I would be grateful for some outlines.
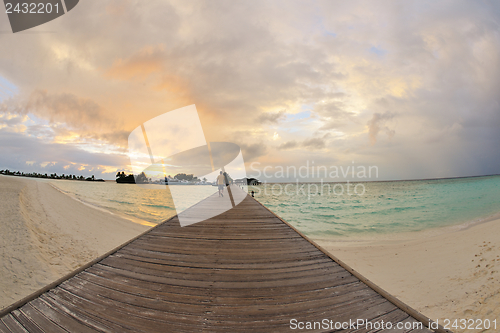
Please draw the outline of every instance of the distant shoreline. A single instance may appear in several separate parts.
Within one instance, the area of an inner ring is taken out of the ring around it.
[[[402,179],[380,180],[365,180],[357,179],[341,181],[303,181],[298,183],[322,184],[341,184],[349,182],[367,183],[400,182],[428,181],[448,180],[459,179],[475,178],[488,177],[500,176],[500,173],[496,174],[478,175],[435,178],[411,179]],[[98,179],[92,180],[90,176],[82,179],[64,178],[58,178],[44,177],[45,174],[33,173],[34,174],[41,175],[41,177],[18,174],[13,174],[19,171],[10,172],[10,174],[6,174],[3,172],[9,169],[4,170],[0,170],[0,174],[7,176],[23,177],[30,178],[35,178],[57,180],[61,179],[64,180],[69,180],[103,182],[116,182],[116,179]],[[279,184],[296,183],[298,180],[294,180],[279,182],[280,181],[266,182],[265,180],[260,183],[265,184]]]
[[[98,182],[105,182],[105,179],[95,179],[93,175],[90,177],[85,177],[81,175],[80,176],[72,175],[67,175],[63,174],[58,176],[56,173],[52,174],[49,177],[46,173],[44,174],[33,172],[35,173],[27,173],[16,171],[10,171],[9,169],[5,169],[0,171],[0,175],[9,176],[28,178],[42,179],[59,180],[73,180],[77,181]]]

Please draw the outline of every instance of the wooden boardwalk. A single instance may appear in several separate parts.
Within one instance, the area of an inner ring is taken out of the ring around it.
[[[290,329],[291,319],[303,322],[330,320],[337,322],[364,319],[410,325],[426,318],[391,297],[327,254],[251,197],[247,196],[239,205],[207,221],[180,228],[177,215],[123,246],[26,299],[0,312],[0,332],[7,332],[278,332],[303,331]],[[194,216],[217,206],[220,199],[216,194],[187,210],[186,214]],[[425,328],[393,330],[389,332],[433,332]],[[378,330],[348,328],[340,331],[347,332],[378,332]],[[316,326],[317,330],[305,330],[322,332],[331,330]]]

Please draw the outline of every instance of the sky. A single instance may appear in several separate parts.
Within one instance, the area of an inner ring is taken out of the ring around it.
[[[231,142],[240,146],[249,176],[261,176],[267,166],[270,181],[290,181],[276,174],[282,167],[324,166],[328,169],[377,166],[378,174],[368,180],[412,179],[500,174],[500,5],[494,1],[164,1],[84,0],[67,14],[40,26],[13,35],[6,14],[0,12],[0,169],[91,176],[113,180],[117,171],[131,172],[127,136],[140,125],[167,112],[195,104],[208,142]]]

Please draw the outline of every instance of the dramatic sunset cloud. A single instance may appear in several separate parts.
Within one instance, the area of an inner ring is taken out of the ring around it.
[[[12,34],[6,15],[0,13],[0,150],[0,169],[81,174],[113,179],[117,170],[131,171],[128,155],[128,135],[141,124],[168,111],[195,104],[199,113],[206,140],[234,142],[240,146],[250,175],[254,172],[250,166],[306,165],[307,161],[320,165],[377,165],[380,179],[399,179],[464,176],[500,173],[500,109],[498,93],[500,86],[500,6],[494,1],[348,1],[173,1],[85,0],[69,13],[55,20],[24,32]]]

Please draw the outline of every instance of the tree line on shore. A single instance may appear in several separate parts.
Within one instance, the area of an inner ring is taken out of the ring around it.
[[[122,170],[122,172],[117,172],[116,177],[116,182],[119,183],[128,183],[135,184],[136,182],[136,181],[133,174],[128,174],[130,175],[125,174]],[[138,177],[137,182],[137,183],[148,183],[148,180],[143,171]]]
[[[49,174],[45,173],[45,174],[34,172],[30,173],[26,173],[18,171],[11,171],[8,169],[0,170],[0,174],[12,176],[28,177],[35,178],[58,179],[74,180],[83,181],[91,181],[104,182],[104,179],[95,179],[94,174],[90,177],[85,177],[82,175],[78,176],[74,175],[69,175],[63,174],[59,175],[56,173]]]
[[[140,174],[135,178],[133,174],[126,174],[122,171],[123,172],[117,172],[116,177],[116,182],[119,183],[151,183],[151,179],[146,176],[144,172]],[[165,177],[165,181],[170,181],[174,180],[178,181],[182,181],[184,180],[190,182],[200,182],[201,180],[196,177],[192,174],[179,173],[173,177],[169,176]],[[205,177],[202,181],[206,181]]]

